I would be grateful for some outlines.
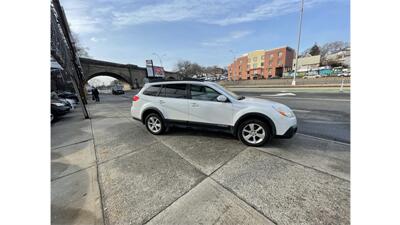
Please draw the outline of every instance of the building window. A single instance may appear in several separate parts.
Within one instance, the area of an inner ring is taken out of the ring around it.
[[[269,58],[270,58],[271,61],[273,58],[273,54],[271,54]]]
[[[251,58],[248,58],[248,62],[251,63]]]
[[[269,66],[272,66],[272,60],[269,61]]]
[[[253,68],[257,68],[257,64],[255,62],[253,65]]]
[[[264,55],[262,55],[261,58],[261,60],[264,60]]]
[[[247,64],[247,69],[251,68],[250,67],[250,64]]]
[[[272,69],[270,67],[268,70],[268,74],[271,75],[272,71]]]
[[[264,65],[264,62],[261,62],[261,67],[265,66]]]
[[[241,66],[239,64],[239,70],[241,70]]]
[[[282,57],[282,52],[278,52],[278,56],[279,58]]]
[[[253,62],[256,62],[257,61],[257,57],[253,57]]]
[[[282,65],[282,60],[278,60],[278,65]]]

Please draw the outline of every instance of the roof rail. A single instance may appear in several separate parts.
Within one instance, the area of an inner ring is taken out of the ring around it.
[[[161,82],[167,82],[184,81],[197,81],[202,82],[205,80],[192,78],[186,77],[182,79],[172,79],[158,78],[154,78],[147,80],[150,82],[148,83]]]
[[[181,80],[186,81],[198,81],[202,82],[205,80],[193,78],[186,77]]]

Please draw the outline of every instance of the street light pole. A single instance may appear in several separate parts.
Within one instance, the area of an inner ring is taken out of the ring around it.
[[[295,86],[296,84],[296,78],[298,67],[298,61],[299,51],[301,35],[302,21],[303,16],[304,0],[301,0],[301,10],[299,26],[298,40],[296,56],[295,70],[293,78],[292,85]]]
[[[159,55],[156,53],[152,53],[152,55],[156,55],[159,59],[161,67],[163,67],[162,60],[160,56],[161,55]],[[165,54],[162,55],[165,56]]]

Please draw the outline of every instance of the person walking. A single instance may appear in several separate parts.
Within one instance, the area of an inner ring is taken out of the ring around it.
[[[97,88],[94,88],[92,91],[92,93],[94,97],[96,102],[99,102],[100,101],[99,96],[99,92]]]

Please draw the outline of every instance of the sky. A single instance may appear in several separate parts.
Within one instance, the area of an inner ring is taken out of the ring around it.
[[[122,63],[129,63],[144,67],[146,59],[153,59],[155,65],[163,64],[166,70],[173,71],[178,60],[189,60],[204,66],[210,66],[215,65],[225,67],[237,57],[247,52],[260,49],[270,49],[283,46],[288,46],[296,49],[297,45],[301,0],[60,0],[65,12],[72,31],[78,34],[81,45],[88,48],[89,55],[96,59]],[[322,45],[327,42],[334,41],[350,41],[350,0],[305,0],[300,52],[310,47],[315,43]]]

